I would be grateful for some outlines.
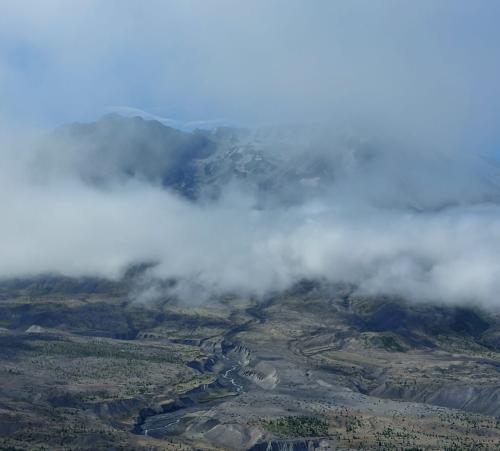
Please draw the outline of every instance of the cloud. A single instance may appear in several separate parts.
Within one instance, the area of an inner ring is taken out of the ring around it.
[[[478,150],[498,143],[496,118],[500,110],[498,28],[499,7],[491,2],[425,1],[409,4],[389,0],[373,3],[358,1],[318,1],[314,5],[301,1],[256,1],[244,4],[226,0],[202,1],[150,1],[146,6],[133,1],[113,2],[82,1],[75,5],[59,0],[44,2],[25,0],[0,5],[0,71],[3,75],[2,106],[9,116],[54,123],[93,118],[113,105],[127,105],[145,110],[152,114],[184,121],[221,117],[250,124],[341,120],[352,122],[431,147],[460,146]]]
[[[249,192],[234,185],[228,186],[219,199],[211,202],[192,202],[152,181],[141,178],[117,179],[104,186],[90,184],[70,170],[45,180],[33,179],[32,154],[18,161],[6,151],[0,181],[0,200],[3,218],[0,224],[0,276],[9,278],[52,272],[73,276],[95,276],[118,279],[130,264],[154,262],[133,294],[144,301],[169,292],[189,302],[201,302],[207,298],[230,293],[261,298],[305,278],[353,283],[362,294],[392,294],[419,301],[424,300],[455,303],[475,303],[494,308],[500,307],[497,295],[500,285],[500,205],[495,199],[499,191],[496,185],[482,184],[486,170],[496,171],[479,160],[461,159],[458,154],[450,161],[419,154],[405,153],[386,147],[353,160],[346,159],[346,149],[332,146],[326,155],[336,164],[337,174],[330,182],[329,189],[291,205],[276,203],[262,209]],[[73,155],[69,148],[58,151]],[[85,160],[79,147],[80,163]],[[178,282],[174,285],[164,284],[169,280]],[[91,154],[93,163],[101,161]]]
[[[3,219],[0,223],[1,277],[25,276],[52,271],[72,276],[95,275],[117,278],[130,262],[158,262],[148,273],[151,281],[177,278],[176,293],[187,299],[228,292],[259,296],[284,288],[304,277],[353,282],[364,293],[391,293],[415,299],[477,303],[498,308],[500,223],[497,169],[478,156],[496,154],[500,140],[496,121],[500,112],[498,26],[500,8],[491,2],[432,1],[406,2],[316,1],[232,2],[224,1],[76,2],[24,0],[0,5],[0,124],[8,133],[1,139],[0,198]],[[89,158],[71,144],[53,146],[53,176],[33,180],[33,146],[28,139],[33,127],[95,117],[114,105],[125,105],[149,118],[170,118],[190,129],[199,118],[225,118],[247,124],[319,123],[332,131],[351,129],[358,140],[367,137],[368,145],[355,152],[322,132],[277,145],[276,152],[289,151],[298,167],[319,159],[333,180],[321,191],[291,188],[297,202],[261,206],[249,190],[231,187],[216,203],[192,203],[146,178],[114,178],[121,163],[142,161],[146,173],[155,172],[158,160],[120,153],[100,155],[100,148]],[[98,188],[80,177],[82,169],[110,181]],[[164,288],[152,286],[149,297]]]

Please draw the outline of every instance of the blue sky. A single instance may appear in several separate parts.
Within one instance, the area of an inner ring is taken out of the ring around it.
[[[316,2],[285,0],[247,2],[221,1],[100,1],[20,0],[0,4],[0,113],[4,120],[51,125],[69,121],[95,118],[115,106],[137,108],[159,116],[188,121],[218,119],[251,124],[327,120],[352,121],[390,133],[399,132],[410,139],[430,138],[444,145],[454,145],[458,142],[493,150],[498,142],[497,120],[500,109],[500,28],[500,3],[493,1],[320,1]]]

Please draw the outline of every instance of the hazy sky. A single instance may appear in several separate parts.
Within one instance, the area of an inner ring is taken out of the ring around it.
[[[494,0],[344,1],[319,0],[314,2],[291,0],[256,1],[208,0],[84,1],[44,0],[2,1],[0,9],[0,113],[9,119],[54,124],[79,119],[92,119],[113,106],[125,106],[143,109],[150,113],[182,120],[224,119],[248,123],[330,120],[334,118],[405,133],[419,139],[430,133],[435,144],[440,139],[490,150],[499,142],[496,121],[500,108],[500,46],[500,3]]]

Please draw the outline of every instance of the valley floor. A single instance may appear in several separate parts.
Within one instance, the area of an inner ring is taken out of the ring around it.
[[[168,301],[145,306],[128,302],[123,293],[48,293],[33,295],[20,290],[2,294],[0,305],[0,449],[38,450],[155,449],[303,450],[316,449],[445,450],[500,449],[500,321],[497,315],[463,308],[407,304],[400,300],[359,298],[345,288],[305,284],[260,303],[242,299],[225,299],[202,306],[187,307]]]

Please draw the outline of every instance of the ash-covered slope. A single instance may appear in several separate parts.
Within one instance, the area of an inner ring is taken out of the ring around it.
[[[102,186],[134,180],[174,190],[189,199],[216,199],[232,182],[255,196],[264,203],[296,204],[319,197],[333,199],[337,202],[361,202],[385,208],[410,208],[416,210],[435,210],[450,206],[494,202],[500,200],[499,173],[496,164],[468,155],[441,152],[439,148],[427,151],[371,137],[367,139],[359,134],[332,129],[324,126],[286,126],[249,129],[224,127],[213,130],[180,131],[154,120],[110,114],[93,123],[75,123],[62,126],[46,139],[37,157],[36,172],[41,177],[77,177],[92,185]]]
[[[257,143],[246,137],[244,132],[236,129],[221,129],[215,132],[197,130],[191,133],[178,130],[153,120],[145,120],[140,117],[128,118],[111,113],[95,123],[76,123],[63,126],[56,130],[45,142],[38,158],[38,169],[49,176],[76,175],[88,184],[103,185],[135,179],[174,190],[191,199],[198,198],[204,194],[217,195],[217,187],[228,183],[233,179],[251,179],[258,184],[257,177],[263,180],[272,178],[272,172],[278,167],[277,163],[267,159]]]
[[[42,171],[46,171],[53,176],[68,174],[75,174],[89,184],[105,185],[115,181],[135,178],[152,183],[173,187],[188,196],[192,196],[194,171],[193,160],[207,158],[214,150],[214,142],[202,133],[186,133],[166,126],[156,121],[146,121],[141,118],[126,118],[114,114],[105,116],[97,122],[83,124],[76,123],[63,126],[56,130],[44,143],[38,162]]]
[[[281,127],[251,130],[238,128],[222,127],[214,131],[200,130],[188,132],[175,129],[155,120],[146,120],[140,117],[123,117],[116,114],[110,114],[93,123],[75,123],[61,126],[46,139],[38,155],[36,169],[39,176],[46,177],[76,176],[87,183],[99,186],[135,180],[174,190],[189,199],[216,199],[227,185],[234,183],[262,199],[273,199],[282,202],[294,203],[321,192],[332,182],[334,175],[334,163],[322,153],[311,152],[310,134],[302,127]]]

